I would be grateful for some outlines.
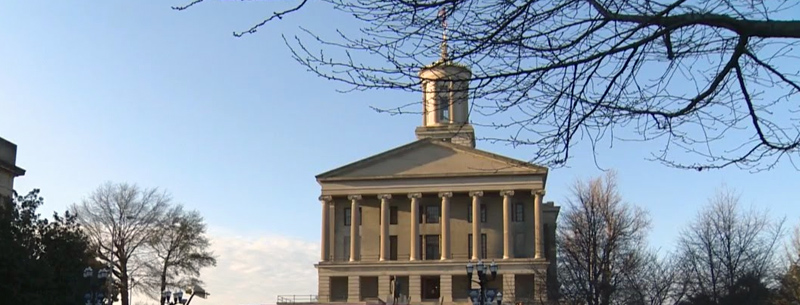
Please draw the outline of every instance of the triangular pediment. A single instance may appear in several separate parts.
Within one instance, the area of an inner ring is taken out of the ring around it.
[[[317,176],[318,180],[362,179],[369,178],[395,178],[463,176],[485,175],[489,176],[494,175],[542,174],[547,172],[547,168],[539,166],[461,145],[429,139],[423,139],[373,156],[324,173]]]

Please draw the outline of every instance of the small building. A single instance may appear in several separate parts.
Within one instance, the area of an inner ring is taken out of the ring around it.
[[[548,172],[547,168],[484,151],[476,148],[474,128],[470,125],[468,94],[471,71],[466,67],[443,59],[422,69],[420,75],[423,91],[423,125],[416,128],[416,141],[315,176],[321,187],[321,256],[318,265],[318,296],[309,298],[311,303],[471,304],[467,291],[476,285],[467,278],[466,264],[482,261],[487,265],[494,261],[499,268],[498,275],[488,286],[503,293],[504,303],[538,304],[548,299],[548,287],[555,287],[555,225],[560,207],[543,202]]]
[[[17,147],[15,144],[0,137],[0,196],[7,197],[11,196],[13,193],[13,184],[15,177],[21,176],[25,174],[25,170],[17,166],[16,165],[16,157]]]

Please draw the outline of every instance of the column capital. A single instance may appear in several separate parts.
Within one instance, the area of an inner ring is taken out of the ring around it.
[[[392,198],[392,195],[390,194],[380,194],[376,196],[378,197],[376,198],[383,200],[387,200]]]
[[[440,192],[438,195],[438,197],[443,198],[441,197],[445,197],[449,198],[453,196],[453,193],[451,192]]]
[[[500,190],[500,195],[503,196],[513,196],[515,192],[513,191],[515,190],[502,190],[501,192]]]
[[[348,199],[351,200],[361,200],[362,198],[362,196],[360,195],[348,195]]]
[[[422,197],[422,194],[420,193],[410,193],[406,196],[408,196],[408,198],[413,198],[411,199],[417,198],[417,199]]]
[[[546,196],[545,195],[546,191],[543,189],[539,189],[537,190],[533,190],[531,191],[532,195]]]
[[[469,196],[474,197],[482,197],[484,195],[483,191],[471,191],[470,193],[469,191]]]
[[[323,202],[327,203],[332,201],[332,196],[328,195],[321,195],[320,197],[319,195],[319,200]]]

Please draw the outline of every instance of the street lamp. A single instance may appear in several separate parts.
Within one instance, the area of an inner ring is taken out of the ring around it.
[[[186,304],[187,300],[183,298],[183,293],[180,289],[172,293],[171,291],[167,290],[166,290],[162,292],[161,300],[161,304],[168,305]],[[171,301],[169,296],[173,296],[173,300]]]
[[[111,296],[104,294],[103,290],[110,273],[109,269],[103,268],[97,270],[97,277],[94,276],[95,270],[91,267],[86,267],[83,272],[83,277],[89,281],[89,292],[84,295],[85,303],[87,305],[104,305],[105,300],[111,301]]]
[[[489,282],[496,279],[498,267],[494,260],[487,268],[483,262],[479,260],[475,266],[470,262],[466,265],[467,276],[470,283],[474,282],[479,284],[480,289],[469,289],[469,295],[471,300],[474,305],[491,305],[496,301],[498,305],[502,304],[502,293],[487,287]],[[478,281],[472,280],[473,272],[477,271]]]

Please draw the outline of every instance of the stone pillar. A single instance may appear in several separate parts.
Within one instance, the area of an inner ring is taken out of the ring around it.
[[[350,238],[350,262],[358,260],[360,252],[360,248],[359,241],[360,241],[359,234],[360,228],[358,220],[359,220],[359,208],[360,204],[359,203],[362,198],[361,195],[351,195],[347,198],[351,200],[351,219],[350,223],[351,227]]]
[[[480,255],[481,245],[481,229],[480,200],[483,195],[483,191],[475,191],[468,193],[472,198],[472,244],[473,248],[472,255],[472,260],[477,260],[481,259]]]
[[[511,240],[511,236],[513,236],[511,225],[511,200],[514,194],[514,190],[506,190],[499,193],[503,196],[503,259],[507,259],[511,258],[513,252]]]
[[[410,245],[409,249],[410,253],[409,258],[412,262],[418,259],[418,253],[417,248],[419,236],[419,227],[418,223],[419,215],[419,200],[421,197],[421,193],[412,193],[407,195],[411,200],[410,230]],[[419,277],[416,278],[419,280]],[[419,294],[417,297],[419,298]]]
[[[347,303],[360,303],[360,277],[352,275],[348,277],[348,292]]]
[[[321,302],[329,302],[330,298],[330,277],[326,275],[319,275],[318,278],[318,300]]]
[[[409,303],[421,303],[421,275],[409,275]]]
[[[390,287],[391,286],[390,275],[382,275],[378,277],[378,297],[389,305],[393,298]]]
[[[503,295],[503,302],[508,303],[515,304],[517,299],[516,296],[516,285],[515,274],[502,274],[503,287],[502,291]]]
[[[448,274],[440,275],[440,298],[444,303],[448,303],[453,302],[453,297],[452,299],[453,293],[452,282],[453,276]]]
[[[383,261],[388,257],[388,253],[389,241],[388,243],[389,235],[389,201],[391,198],[391,194],[382,194],[377,196],[381,201],[381,206],[380,215],[381,219],[380,228],[380,255],[379,260]]]
[[[322,213],[321,236],[321,257],[320,261],[324,262],[329,260],[330,256],[330,246],[331,244],[329,239],[330,235],[329,233],[330,221],[330,203],[333,197],[329,196],[320,196],[319,199],[322,205]]]
[[[541,259],[542,257],[543,242],[542,231],[543,227],[541,217],[542,201],[545,191],[543,190],[533,190],[534,198],[534,216],[535,250],[535,259]]]
[[[445,260],[450,258],[450,239],[450,199],[452,196],[452,192],[443,192],[438,194],[441,199],[441,220],[440,218],[441,238],[442,244],[441,247],[441,260]]]

